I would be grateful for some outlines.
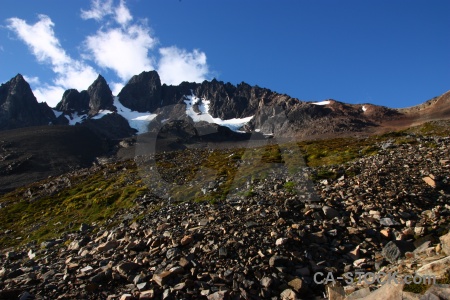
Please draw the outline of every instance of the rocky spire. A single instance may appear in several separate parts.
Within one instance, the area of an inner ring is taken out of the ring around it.
[[[37,100],[32,91],[29,84],[28,84],[20,73],[13,78],[11,80],[0,86],[0,129],[10,129],[48,124],[54,116],[46,116],[46,113],[42,111],[43,107],[38,104]]]
[[[112,92],[109,86],[104,78],[100,74],[97,79],[93,82],[89,88],[88,87],[87,93],[89,96],[89,115],[95,115],[99,110],[106,109],[113,110],[113,97]]]
[[[161,100],[161,83],[159,75],[156,71],[151,71],[147,72],[142,72],[141,74],[133,76],[119,94],[119,101],[125,106],[135,111],[144,112],[148,111],[152,112],[160,106]]]

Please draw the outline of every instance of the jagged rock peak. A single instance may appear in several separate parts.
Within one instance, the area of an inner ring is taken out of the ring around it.
[[[69,89],[64,92],[61,101],[57,104],[56,109],[65,113],[71,113],[76,112],[82,114],[86,114],[89,110],[89,94],[85,91],[80,92],[75,89]]]
[[[75,112],[79,114],[88,114],[92,116],[96,114],[102,109],[114,110],[112,92],[103,76],[99,75],[97,79],[90,85],[88,89],[80,92],[75,89],[70,89],[65,91],[61,101],[57,104],[56,109],[67,114],[73,113]]]
[[[21,74],[17,74],[14,78],[0,86],[0,129],[10,129],[31,126],[48,124],[54,116],[46,110],[44,106],[39,106],[37,100],[32,91],[29,85]]]
[[[89,110],[90,108],[89,115],[95,115],[100,110],[104,109],[108,109],[113,110],[113,97],[112,92],[109,86],[104,78],[100,74],[97,79],[88,88],[87,92],[89,96]]]
[[[118,96],[121,103],[125,106],[133,110],[141,112],[151,111],[152,112],[160,106],[161,100],[161,81],[159,75],[156,71],[145,71],[140,74],[133,76],[121,91]]]

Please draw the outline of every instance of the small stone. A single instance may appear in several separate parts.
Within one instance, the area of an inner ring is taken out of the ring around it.
[[[263,287],[267,288],[271,287],[270,286],[273,282],[272,278],[268,277],[263,277],[260,281],[260,283]]]
[[[288,258],[283,256],[279,256],[275,255],[276,256],[272,256],[269,260],[269,263],[270,267],[279,267],[283,266],[289,262]]]
[[[366,288],[364,288],[357,290],[353,292],[344,299],[349,300],[364,298],[370,295],[370,290],[367,286]]]
[[[154,290],[146,290],[148,291],[144,291],[140,293],[139,298],[141,300],[145,300],[154,299]]]
[[[415,228],[414,226],[414,231],[415,235],[416,235],[420,236],[425,234],[425,227],[420,226],[416,226]]]
[[[181,240],[180,243],[183,247],[184,246],[188,245],[193,242],[194,239],[193,238],[191,235],[186,235],[188,236],[184,236]]]
[[[181,251],[177,248],[170,248],[172,249],[167,250],[166,254],[166,258],[170,260],[173,260],[180,252]]]
[[[436,181],[429,176],[425,177],[424,176],[423,181],[433,188],[436,188]]]
[[[363,298],[365,300],[381,300],[379,299],[387,300],[391,300],[402,299],[403,291],[404,284],[402,283],[397,284],[396,285],[394,281],[392,283],[384,284],[379,288]],[[401,282],[401,280],[398,281]]]
[[[97,251],[100,252],[105,252],[109,250],[114,249],[118,247],[120,243],[119,242],[115,240],[112,240],[105,243],[101,244],[97,247]]]
[[[28,256],[30,260],[34,259],[36,256],[36,254],[30,249],[28,252]]]
[[[328,296],[328,300],[344,300],[345,298],[345,291],[343,287],[337,282],[334,284],[330,284],[326,286],[326,291]]]
[[[442,250],[446,255],[450,256],[450,232],[445,235],[444,235],[439,238]]]
[[[85,267],[81,269],[80,268],[80,272],[85,273],[87,273],[93,270],[93,267],[89,265]]]
[[[399,223],[394,220],[390,218],[381,218],[380,221],[380,225],[385,226],[396,226],[400,225]]]
[[[380,229],[380,233],[384,238],[389,239],[390,235],[390,230],[386,229],[382,229],[381,231]]]
[[[200,226],[205,226],[209,223],[209,219],[201,219],[198,224]]]
[[[322,209],[324,214],[327,219],[332,219],[340,216],[339,212],[335,209],[331,207],[327,206],[323,206]]]
[[[219,291],[217,292],[216,292],[207,296],[207,299],[210,300],[225,300],[227,297],[228,292],[226,291]]]
[[[219,258],[220,256],[222,258],[227,257],[228,253],[227,254],[227,249],[223,247],[219,248]]]
[[[450,256],[441,259],[425,265],[420,268],[416,271],[416,274],[420,276],[426,276],[424,275],[431,276],[435,276],[437,280],[438,279],[442,279],[446,277],[446,273],[450,268]]]
[[[303,293],[306,289],[305,283],[300,278],[296,278],[288,282],[288,285],[292,288],[297,292],[299,293]]]
[[[152,278],[152,280],[156,283],[161,286],[164,286],[167,282],[171,276],[172,274],[172,272],[168,271],[164,271],[158,274],[154,274]]]
[[[389,243],[384,246],[381,253],[385,259],[392,263],[395,263],[401,255],[402,254],[400,249],[399,248],[394,242],[390,241]]]
[[[439,161],[441,165],[445,166],[449,164],[450,164],[450,160],[447,160],[443,159]]]
[[[285,289],[280,295],[280,299],[283,300],[297,300],[298,298],[295,292],[291,289]]]
[[[132,300],[133,298],[131,294],[123,294],[120,298],[120,300]]]
[[[139,290],[143,290],[147,288],[148,287],[148,283],[147,282],[144,282],[136,284],[136,286]]]
[[[124,263],[120,263],[117,267],[117,270],[119,273],[121,275],[126,278],[127,278],[131,275],[135,274],[140,267],[141,269],[141,266],[140,265],[133,262],[122,262]]]
[[[420,299],[436,299],[440,300],[442,299],[446,300],[450,299],[450,285],[446,284],[435,284],[430,287],[425,293],[423,298]]]
[[[287,243],[289,239],[287,238],[281,238],[277,239],[275,244],[278,246],[283,245]]]
[[[191,263],[187,258],[183,257],[181,257],[179,263],[180,266],[184,268],[190,266],[191,264]]]

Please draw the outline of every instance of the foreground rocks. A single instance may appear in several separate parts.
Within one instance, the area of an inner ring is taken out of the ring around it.
[[[377,155],[366,157],[345,165],[328,168],[337,177],[311,182],[311,175],[321,171],[306,169],[292,175],[275,170],[264,179],[249,181],[253,194],[245,196],[237,194],[217,204],[197,203],[183,203],[176,205],[164,205],[158,210],[145,214],[147,203],[164,201],[152,195],[129,211],[120,212],[104,226],[90,224],[83,229],[40,244],[30,244],[18,249],[3,249],[0,272],[0,298],[17,299],[25,293],[37,299],[323,299],[325,294],[330,299],[421,299],[419,295],[406,292],[403,284],[389,286],[355,281],[349,284],[340,279],[341,285],[333,286],[315,282],[315,273],[332,274],[336,278],[347,272],[397,273],[399,278],[409,275],[434,275],[438,278],[446,278],[449,267],[450,236],[448,232],[450,215],[449,164],[441,162],[449,158],[449,138],[418,139],[416,144],[392,145],[381,149]],[[437,284],[428,291],[428,299],[446,299],[449,287],[445,284]],[[295,182],[295,193],[282,187],[287,182]],[[424,177],[434,178],[435,186],[430,184]],[[425,147],[431,141],[435,147]]]

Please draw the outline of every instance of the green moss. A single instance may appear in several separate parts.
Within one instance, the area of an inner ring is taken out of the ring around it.
[[[289,182],[291,181],[287,182],[283,185],[283,186],[287,193],[292,194],[296,194],[296,189],[295,191],[296,184],[293,182]]]
[[[24,200],[22,188],[1,197],[0,202],[7,203],[2,209],[0,216],[1,230],[11,230],[10,235],[0,237],[0,243],[1,247],[16,245],[34,240],[39,242],[56,237],[82,223],[102,222],[110,218],[119,210],[133,207],[135,198],[149,191],[137,178],[136,169],[132,162],[125,162],[118,165],[112,165],[87,176],[70,176],[71,186],[60,190],[57,194],[37,196],[32,200]],[[32,185],[26,188],[34,190],[37,194],[44,189],[39,187],[48,182],[44,181]],[[109,174],[106,180],[104,172]]]

